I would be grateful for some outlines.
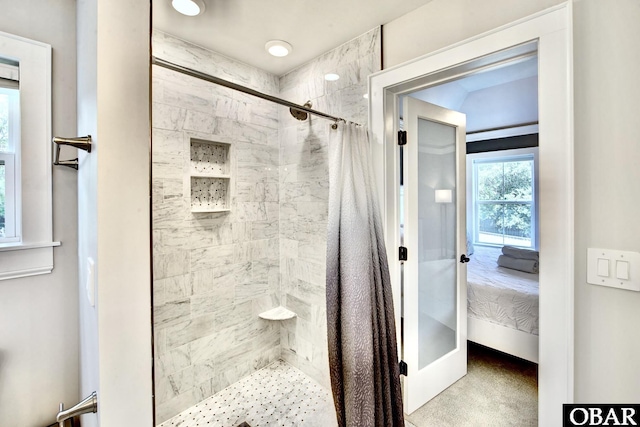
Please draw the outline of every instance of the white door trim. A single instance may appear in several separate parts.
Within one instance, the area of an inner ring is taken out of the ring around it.
[[[396,144],[398,108],[398,93],[407,90],[407,83],[436,72],[518,45],[537,40],[539,60],[540,186],[540,249],[541,253],[540,296],[539,426],[559,426],[562,422],[562,403],[573,403],[574,387],[574,210],[572,24],[572,7],[568,2],[467,40],[372,75],[369,79],[370,105],[369,123],[372,135],[372,149],[382,213],[393,287],[396,324],[400,326],[400,264],[396,262],[399,243],[397,191],[393,184],[393,175],[398,163]]]

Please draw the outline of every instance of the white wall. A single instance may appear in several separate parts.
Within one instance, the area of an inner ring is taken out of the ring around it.
[[[579,402],[637,402],[640,398],[640,343],[637,339],[637,326],[640,322],[640,294],[586,285],[586,247],[599,247],[640,251],[640,224],[636,218],[640,208],[640,191],[636,185],[640,178],[640,170],[636,167],[640,152],[635,125],[640,88],[637,77],[640,73],[640,51],[633,45],[640,37],[640,1],[575,0],[574,5],[575,168],[576,172],[575,190],[575,260],[575,399]],[[423,7],[383,26],[385,68],[439,49],[562,2],[555,0],[533,2],[453,0],[435,0]]]
[[[82,396],[98,390],[99,413],[83,416],[83,426],[152,425],[151,350],[151,297],[149,177],[150,144],[149,97],[149,2],[78,0],[78,134],[92,134],[94,146],[91,154],[82,154],[79,175],[80,299]],[[83,290],[86,277],[86,259],[89,255],[96,261],[96,307],[89,306]]]
[[[485,130],[489,128],[515,126],[538,121],[538,83],[537,76],[510,82],[471,92],[457,111],[464,112],[467,116],[467,131],[471,132]]]
[[[53,240],[62,242],[61,246],[54,249],[54,271],[50,274],[0,282],[0,426],[44,426],[54,421],[59,402],[72,403],[78,398],[78,369],[77,256],[77,209],[76,172],[68,168],[55,167],[53,171]],[[0,30],[52,45],[52,131],[54,135],[74,136],[76,131],[76,61],[75,0],[62,0],[54,2],[38,1],[0,0]]]
[[[431,87],[411,95],[413,97],[450,109],[461,112],[467,115],[467,132],[481,131],[498,127],[519,126],[523,124],[538,121],[538,81],[537,76],[533,76],[503,83],[485,88],[467,91],[464,86],[465,79],[455,81]]]
[[[640,251],[640,188],[636,183],[640,182],[640,142],[638,138],[638,100],[640,96],[640,51],[637,46],[640,35],[640,3],[636,0],[585,0],[574,2],[575,159],[576,193],[576,264],[575,309],[576,399],[581,402],[607,402],[636,403],[640,401],[640,344],[638,329],[640,322],[640,293],[600,287],[586,284],[586,247],[596,247]]]
[[[383,65],[385,69],[409,60],[448,46],[458,42],[514,21],[563,2],[559,0],[516,1],[512,0],[453,0],[449,1],[441,0],[433,0],[424,6],[384,25],[383,30]]]

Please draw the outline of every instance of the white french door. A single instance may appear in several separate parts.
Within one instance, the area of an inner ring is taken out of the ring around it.
[[[466,248],[465,189],[466,118],[464,114],[405,96],[403,103],[403,117],[406,134],[406,145],[402,145],[402,205],[400,221],[402,225],[403,245],[408,250],[403,272],[403,360],[407,366],[407,375],[404,381],[403,397],[406,413],[413,412],[466,374],[467,368]]]

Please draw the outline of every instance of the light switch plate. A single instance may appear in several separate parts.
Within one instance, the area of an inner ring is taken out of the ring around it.
[[[636,252],[594,248],[588,248],[587,271],[587,282],[591,284],[610,287],[627,290],[640,291],[640,253]],[[608,260],[608,277],[603,277],[603,260]],[[624,268],[626,271],[617,271]],[[624,278],[626,272],[628,279]]]

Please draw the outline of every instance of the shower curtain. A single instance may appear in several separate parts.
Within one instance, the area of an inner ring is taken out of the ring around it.
[[[354,124],[339,123],[338,129],[330,131],[329,152],[330,181],[327,253],[327,313],[329,356],[331,383],[339,427],[398,427],[404,425],[391,286],[372,168],[367,129]]]

